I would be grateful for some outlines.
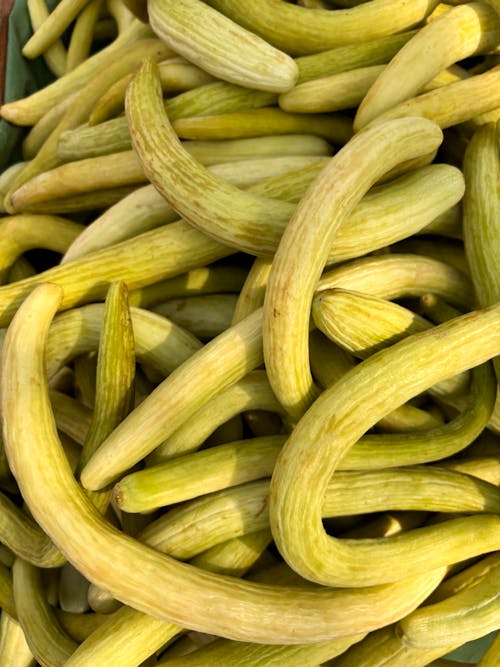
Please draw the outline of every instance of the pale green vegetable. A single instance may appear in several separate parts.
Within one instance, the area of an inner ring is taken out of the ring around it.
[[[52,418],[44,372],[44,349],[48,328],[61,299],[61,287],[45,283],[32,292],[18,312],[5,340],[2,373],[2,408],[8,452],[12,457],[22,492],[35,517],[57,544],[62,542],[69,561],[93,583],[105,587],[117,598],[143,612],[199,630],[245,641],[292,643],[323,641],[378,627],[404,617],[430,594],[444,574],[442,568],[393,584],[367,589],[325,590],[275,587],[240,581],[206,572],[174,560],[112,528],[95,510],[73,477],[59,443]],[[151,570],[155,572],[154,590],[149,586]],[[113,569],[109,568],[107,554],[113,552]],[[347,605],[356,613],[345,616]],[[205,611],[209,602],[213,613],[208,616]],[[245,610],[245,623],[240,623],[243,606]],[[72,530],[75,522],[79,525],[78,535]],[[33,438],[38,435],[36,448],[32,447]],[[190,599],[197,599],[197,605],[189,604]],[[25,382],[28,377],[37,381]],[[359,604],[364,611],[359,615]]]

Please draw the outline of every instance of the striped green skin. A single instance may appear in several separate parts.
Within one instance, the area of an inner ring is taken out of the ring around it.
[[[265,362],[270,382],[279,400],[292,417],[299,418],[319,394],[310,373],[308,348],[309,316],[314,290],[328,260],[330,247],[334,244],[337,230],[372,185],[393,168],[406,161],[431,154],[442,142],[442,133],[436,125],[423,119],[399,120],[376,126],[371,130],[357,134],[336,154],[307,191],[287,225],[274,256],[265,297],[263,330]]]
[[[332,477],[326,491],[321,511],[323,519],[374,512],[395,511],[425,511],[469,513],[495,511],[498,506],[498,490],[494,484],[475,479],[471,470],[466,474],[453,473],[439,466],[426,468],[415,466],[393,470],[341,472]],[[138,536],[141,541],[180,560],[189,560],[201,553],[235,537],[240,537],[269,527],[268,505],[269,479],[267,478],[219,491],[188,501],[170,509],[145,527]],[[418,488],[409,488],[411,483],[418,483]],[[188,457],[185,461],[187,465],[193,459]],[[414,537],[418,537],[419,531],[414,532]],[[391,491],[385,495],[384,489]]]
[[[409,647],[403,643],[401,638],[396,631],[396,627],[392,625],[369,634],[366,638],[354,645],[332,663],[332,667],[398,667],[402,664],[406,667],[424,667],[429,664],[438,665],[433,661],[457,647],[450,644],[447,648],[421,649]]]
[[[159,63],[159,69],[162,86],[165,94],[174,99],[180,94],[213,82],[213,77],[199,68],[179,57],[175,57]],[[114,117],[118,116],[123,112],[126,90],[134,74],[128,74],[111,86],[100,98],[89,116],[88,125],[93,126]]]
[[[162,60],[170,55],[170,50],[159,39],[140,40],[128,47],[123,47],[113,53],[115,59],[108,67],[94,75],[78,93],[75,97],[74,102],[66,110],[56,126],[52,131],[35,156],[16,177],[4,199],[4,205],[10,213],[16,212],[13,202],[13,195],[18,188],[32,178],[60,164],[61,161],[57,154],[57,145],[59,136],[63,131],[71,129],[86,121],[94,104],[99,98],[116,80],[121,78],[124,74],[135,70],[143,59],[150,57],[156,60]],[[2,112],[6,109],[4,105]]]
[[[131,410],[134,404],[136,359],[135,352],[135,340],[132,325],[132,317],[128,302],[128,289],[122,281],[112,283],[106,296],[97,359],[94,406],[91,420],[83,445],[78,468],[82,469],[103,441]],[[111,495],[108,490],[88,495],[96,507],[104,513],[108,506]]]
[[[477,53],[487,53],[496,47],[500,38],[500,18],[493,9],[482,3],[470,3],[454,8],[420,29],[416,35],[403,46],[374,83],[356,111],[355,128],[359,130],[383,112],[419,93],[425,85],[441,72],[453,64]]]
[[[413,97],[394,106],[380,114],[365,126],[365,128],[397,118],[410,117],[422,117],[433,121],[444,129],[472,120],[485,113],[498,109],[500,105],[500,67],[495,67],[487,71]]]
[[[17,616],[36,659],[42,664],[48,664],[62,667],[77,647],[77,643],[63,630],[59,623],[54,609],[49,605],[41,571],[33,565],[18,558],[13,564],[13,590]]]
[[[498,629],[498,621],[500,610],[500,556],[496,562],[484,576],[476,583],[442,601],[427,606],[411,614],[401,622],[398,626],[403,642],[410,647],[425,648],[445,647],[455,643],[463,643],[480,638]]]
[[[409,31],[362,42],[326,50],[313,55],[298,57],[296,61],[299,69],[299,84],[314,79],[328,76],[359,68],[386,64],[417,31]]]
[[[296,55],[310,54],[348,44],[357,43],[397,33],[419,24],[438,5],[438,0],[415,0],[408,2],[401,0],[377,0],[346,10],[311,10],[286,3],[281,0],[255,0],[249,5],[243,5],[237,0],[209,0],[209,4],[244,26],[260,35],[279,48]]]
[[[377,297],[390,300],[406,297],[419,297],[432,292],[463,311],[470,309],[474,302],[474,295],[470,278],[449,263],[425,255],[409,253],[395,253],[386,255],[362,257],[325,272],[318,283],[316,293],[336,287],[364,293]]]
[[[71,667],[83,667],[93,662],[97,664],[112,664],[118,667],[126,667],[132,663],[138,664],[154,653],[175,636],[182,633],[183,629],[170,623],[157,619],[126,606],[121,606],[115,613],[101,615],[102,623],[98,631],[87,635],[82,643],[71,657],[67,664]],[[271,540],[269,529],[240,538],[235,538],[217,546],[213,549],[202,553],[195,560],[197,566],[207,570],[241,577],[255,562]],[[91,585],[89,592],[89,601],[96,588]],[[111,599],[113,603],[118,604],[115,600]]]
[[[0,539],[14,554],[37,567],[44,568],[60,567],[65,561],[64,557],[34,521],[23,511],[14,504],[3,492],[0,496],[1,519],[0,524]]]
[[[279,96],[279,107],[287,112],[304,113],[322,113],[343,110],[357,107],[367,93],[371,86],[384,69],[383,65],[356,69],[316,79],[299,84],[290,91]]]
[[[312,315],[316,326],[333,341],[348,352],[361,359],[367,358],[380,349],[385,348],[411,334],[431,328],[432,324],[412,311],[390,301],[354,291],[334,289],[321,291],[313,298]],[[441,397],[445,400],[451,396],[462,394],[467,391],[470,378],[466,372],[455,377],[451,377],[428,389],[431,395]],[[373,322],[370,328],[365,327],[367,320]]]
[[[298,67],[290,56],[274,47],[255,34],[249,31],[199,0],[148,0],[148,11],[150,24],[155,33],[176,52],[219,78],[248,87],[276,92],[283,92],[293,87],[298,77]]]
[[[182,626],[243,641],[270,643],[291,643],[318,642],[368,631],[403,618],[426,598],[444,576],[444,569],[440,568],[416,577],[380,587],[340,590],[269,586],[208,573],[170,558],[116,530],[98,514],[73,476],[59,442],[51,413],[44,367],[45,340],[50,323],[61,301],[61,287],[46,284],[34,290],[19,309],[6,337],[3,352],[2,379],[2,410],[7,450],[14,463],[21,492],[37,521],[58,546],[62,546],[69,561],[90,581],[109,590],[117,599],[141,611]],[[113,552],[113,567],[109,568],[109,555]]]
[[[224,468],[224,461],[233,466],[235,471],[243,471],[247,453],[243,443],[234,443],[239,450],[234,459],[235,449],[227,446],[212,448],[201,455],[206,458],[203,473],[207,479],[218,477],[221,490],[181,504],[170,510],[148,526],[139,537],[142,541],[181,560],[192,559],[204,562],[195,555],[208,549],[218,553],[230,538],[250,536],[257,530],[267,530],[269,516],[261,509],[266,506],[269,489],[269,479],[239,485],[230,489],[223,489],[225,484],[220,476],[221,467],[213,464],[217,458]],[[322,510],[323,517],[331,517],[394,510],[453,512],[496,512],[500,504],[499,494],[494,484],[485,484],[466,475],[457,475],[440,468],[407,467],[391,471],[337,473],[332,479],[326,493]],[[199,456],[188,455],[174,460],[163,468],[180,471],[179,486],[189,493],[196,488],[200,476],[196,472]],[[256,467],[272,469],[276,455],[261,451],[248,472],[255,471]],[[285,438],[277,436],[274,440],[278,448]],[[102,590],[101,595],[111,600],[109,594]],[[254,443],[248,441],[250,450]],[[123,481],[127,486],[127,476]],[[473,469],[469,474],[476,475]]]
[[[118,244],[97,251],[71,262],[53,267],[26,279],[0,287],[0,326],[7,326],[20,304],[33,287],[44,282],[52,282],[60,285],[64,290],[62,309],[104,298],[110,283],[121,278],[131,290],[153,284],[161,280],[180,275],[192,269],[202,267],[224,257],[233,254],[233,250],[213,240],[193,228],[187,223],[180,221],[164,226]]]
[[[466,184],[466,192],[463,203],[463,218],[464,244],[478,305],[484,307],[496,303],[500,300],[500,269],[498,259],[500,251],[500,189],[498,184],[500,179],[500,157],[498,147],[499,136],[496,124],[489,123],[479,128],[471,138],[464,157],[463,167]],[[500,362],[494,361],[497,377],[500,377]]]
[[[172,120],[212,114],[233,112],[243,109],[253,109],[273,105],[277,98],[275,94],[245,88],[228,82],[216,81],[185,92],[164,101],[165,109]],[[131,145],[130,134],[126,119],[122,116],[109,120],[73,129],[62,134],[58,144],[58,155],[65,160],[69,160],[117,151],[129,149]],[[161,63],[158,71],[161,79]]]
[[[132,307],[131,312],[132,326],[134,331],[135,353],[138,361],[151,367],[165,377],[202,347],[201,342],[190,333],[166,319],[150,311]],[[46,353],[46,367],[48,376],[51,380],[59,370],[79,356],[98,350],[102,329],[104,310],[104,304],[94,303],[78,308],[74,308],[57,316],[52,323],[49,334]]]
[[[168,654],[157,664],[166,667],[202,667],[208,664],[232,664],[244,667],[278,667],[285,664],[289,667],[300,667],[319,664],[340,654],[353,644],[361,640],[364,635],[355,635],[355,636],[318,644],[293,646],[276,646],[252,644],[219,639],[205,647],[184,656],[168,658]]]
[[[439,537],[422,528],[420,539],[407,539],[404,535],[392,538],[379,545],[379,556],[374,560],[373,543],[350,543],[328,536],[321,521],[321,510],[325,490],[340,461],[356,441],[385,414],[438,381],[480,364],[498,354],[500,347],[500,305],[483,310],[471,312],[424,332],[410,336],[362,362],[321,395],[297,424],[281,453],[274,469],[271,491],[270,515],[273,535],[282,554],[289,565],[303,576],[319,583],[340,586],[356,581],[360,586],[393,580],[410,571],[415,572],[440,564],[455,562],[500,548],[500,517],[496,515],[458,519],[440,525]],[[401,559],[401,552],[411,553],[411,558]]]
[[[118,507],[128,512],[145,512],[187,500],[191,498],[256,479],[269,476],[272,472],[276,458],[283,444],[283,437],[278,435],[242,440],[196,452],[126,475],[119,480],[113,489],[113,497]]]
[[[464,244],[478,303],[484,305],[497,302],[500,297],[500,276],[497,259],[499,248],[498,232],[499,228],[500,204],[498,181],[500,174],[500,163],[498,155],[498,131],[492,123],[478,129],[470,141],[464,157],[463,168],[467,187],[463,205]],[[500,371],[498,359],[494,363],[498,379]]]
[[[208,400],[222,390],[231,385],[262,364],[262,312],[259,310],[208,343],[164,380],[108,437],[82,470],[81,481],[86,488],[97,490],[114,481],[123,472],[146,456],[184,424]]]
[[[253,371],[234,384],[217,394],[200,408],[191,419],[183,424],[175,433],[152,452],[148,458],[148,464],[155,465],[175,456],[197,450],[215,429],[239,413],[251,410],[265,410],[281,414],[282,410],[271,389],[264,371]]]

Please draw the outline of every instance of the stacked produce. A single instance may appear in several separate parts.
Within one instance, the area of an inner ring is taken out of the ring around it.
[[[0,174],[0,287],[2,447],[0,451],[0,666],[277,665],[354,667],[452,665],[451,651],[500,629],[500,362],[500,2],[269,0],[61,0],[50,13],[44,0],[27,1],[34,33],[22,50],[27,59],[43,58],[55,80],[32,95],[0,106],[1,118],[24,129],[21,160]],[[478,664],[490,667],[500,662],[500,640],[496,638]]]

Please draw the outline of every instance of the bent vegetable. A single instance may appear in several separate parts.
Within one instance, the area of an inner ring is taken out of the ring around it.
[[[97,513],[73,477],[59,443],[50,408],[43,361],[47,330],[61,300],[61,288],[46,284],[35,289],[19,310],[6,338],[3,353],[2,384],[2,409],[7,450],[14,460],[18,483],[31,510],[39,523],[78,570],[91,581],[106,588],[119,600],[149,614],[187,627],[244,641],[275,643],[317,642],[364,632],[402,618],[419,605],[439,583],[445,571],[441,568],[394,584],[356,590],[307,589],[256,584],[205,572],[167,557],[116,530]],[[151,571],[155,571],[155,587],[149,585]],[[109,568],[108,553],[113,553],[113,569]],[[79,524],[78,534],[72,527]],[[35,437],[38,446],[31,446]],[[241,623],[242,612],[246,622]]]

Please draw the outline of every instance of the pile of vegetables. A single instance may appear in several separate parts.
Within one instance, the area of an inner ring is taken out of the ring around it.
[[[25,59],[43,58],[55,80],[38,91],[0,107],[3,120],[24,128],[21,160],[0,174],[0,306],[2,447],[0,451],[0,664],[14,667],[271,665],[352,667],[454,665],[450,651],[500,629],[500,374],[500,1],[306,0],[61,0],[50,13],[44,0],[27,0],[33,33],[22,49]],[[478,665],[499,665],[500,639],[495,638]]]

